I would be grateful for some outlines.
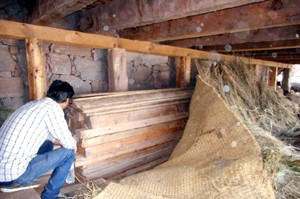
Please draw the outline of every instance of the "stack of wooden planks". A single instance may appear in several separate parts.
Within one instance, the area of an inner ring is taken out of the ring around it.
[[[83,180],[89,180],[97,178],[107,178],[112,179],[124,177],[140,171],[150,169],[167,160],[181,137],[188,117],[188,111],[190,100],[193,90],[183,89],[163,89],[159,90],[134,91],[81,95],[75,98],[67,111],[67,119],[73,133],[79,138],[78,145],[78,154],[75,161],[76,175]]]

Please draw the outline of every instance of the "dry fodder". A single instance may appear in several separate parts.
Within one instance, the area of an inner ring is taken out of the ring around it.
[[[295,104],[268,87],[264,82],[257,78],[255,67],[241,62],[237,58],[235,62],[228,63],[222,62],[205,62],[197,60],[196,64],[199,74],[206,82],[215,87],[218,92],[231,108],[245,123],[256,138],[260,145],[264,156],[264,163],[266,174],[274,176],[274,185],[278,198],[300,198],[299,191],[299,185],[300,181],[299,170],[291,169],[286,162],[292,162],[299,159],[299,149],[293,146],[293,138],[299,136],[300,132],[299,120],[296,115],[297,109]]]
[[[96,181],[88,180],[90,181],[82,181],[76,176],[77,181],[81,184],[81,187],[77,190],[73,190],[77,193],[70,197],[66,197],[66,199],[91,199],[95,197],[101,192],[103,191],[105,187],[109,184],[109,181],[108,181],[104,179],[99,179]]]

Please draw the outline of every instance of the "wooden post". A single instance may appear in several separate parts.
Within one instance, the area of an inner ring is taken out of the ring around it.
[[[283,71],[282,85],[281,87],[285,96],[286,95],[290,92],[290,87],[289,80],[290,70],[289,68],[285,68]]]
[[[270,67],[269,70],[269,78],[268,85],[276,90],[277,84],[276,78],[278,74],[278,68],[276,67]]]
[[[110,49],[108,53],[108,77],[109,87],[109,91],[113,92],[114,91],[127,91],[128,89],[128,83],[127,70],[125,49],[121,49],[113,48],[115,49]]]
[[[180,88],[186,88],[190,86],[190,81],[191,63],[191,57],[189,56],[185,56],[187,57],[179,57],[178,60],[176,74],[177,72],[177,87]]]
[[[28,69],[28,73],[29,95],[29,100],[37,100],[42,98],[45,97],[46,93],[46,71],[44,53],[43,53],[40,45],[41,45],[39,40],[34,38],[28,38],[30,39],[26,39],[26,53]]]

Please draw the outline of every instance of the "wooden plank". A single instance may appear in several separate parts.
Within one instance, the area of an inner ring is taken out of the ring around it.
[[[108,96],[112,97],[112,96],[116,97],[117,96],[119,97],[124,96],[137,94],[141,94],[158,93],[171,92],[183,90],[187,90],[188,89],[176,88],[167,88],[163,89],[147,90],[139,90],[120,92],[114,92],[96,93],[80,94],[76,94],[73,98],[73,99],[75,102],[88,100],[106,97]]]
[[[99,162],[104,161],[111,158],[126,154],[145,149],[151,147],[161,144],[165,143],[170,142],[178,141],[181,137],[182,136],[182,132],[174,136],[174,134],[171,134],[158,139],[154,139],[150,141],[146,141],[145,143],[141,143],[137,145],[132,145],[128,147],[123,148],[122,150],[118,150],[113,153],[102,154],[98,154],[94,156],[88,158],[82,157],[84,156],[78,155],[76,157],[75,166],[77,167],[91,164]]]
[[[177,100],[176,102],[174,98],[171,102],[167,101],[169,99],[162,99],[164,100],[159,100],[148,102],[144,102],[131,104],[127,104],[124,108],[124,105],[118,106],[119,105],[113,106],[110,107],[112,108],[107,108],[107,109],[104,107],[91,109],[85,110],[86,116],[104,115],[109,114],[126,112],[131,111],[140,110],[141,108],[148,109],[154,108],[171,105],[181,104],[185,104],[190,102],[190,99],[186,100],[176,99]],[[188,98],[186,97],[182,98],[184,99]],[[95,112],[96,109],[98,112]],[[100,110],[97,109],[102,109]],[[92,111],[94,112],[89,112]]]
[[[172,138],[177,135],[181,133],[183,130],[179,127],[176,128],[173,128],[159,131],[155,132],[151,132],[146,134],[136,136],[110,142],[90,147],[86,148],[83,149],[85,157],[94,156],[95,154],[99,154],[112,153],[119,150],[132,146],[141,145],[145,143],[146,142],[150,142],[153,140],[158,140],[160,143],[160,139],[165,141],[166,137]]]
[[[126,156],[120,156],[116,158],[112,159],[108,161],[97,163],[99,164],[95,167],[87,167],[83,169],[79,169],[76,171],[78,171],[83,175],[89,175],[97,173],[101,175],[100,177],[107,177],[102,175],[104,174],[111,173],[116,173],[121,170],[125,170],[135,166],[139,164],[141,165],[142,164],[164,156],[170,156],[174,148],[175,144],[176,143],[171,143],[173,144],[169,146],[158,150],[153,150],[153,146],[152,150],[145,153],[144,150],[140,153],[133,153]]]
[[[131,169],[119,174],[112,176],[106,179],[118,179],[128,176],[130,176],[136,173],[149,170],[165,162],[170,158],[168,157],[163,157],[163,158],[156,160],[153,161],[144,165],[136,167],[136,168]]]
[[[127,70],[126,57],[126,53],[125,49],[121,49],[113,48],[108,51],[108,56],[107,54],[108,60],[108,72],[109,86],[109,90],[110,92],[123,91],[127,91],[128,89],[128,83]]]
[[[73,106],[74,106],[85,112],[91,112],[91,111],[87,109],[95,110],[97,107],[98,109],[94,112],[98,112],[103,111],[99,108],[104,106],[103,110],[107,107],[109,108],[115,106],[119,107],[120,106],[127,106],[131,104],[141,103],[141,105],[145,105],[146,102],[153,102],[157,101],[160,103],[164,101],[187,98],[188,99],[192,96],[193,90],[181,90],[183,91],[171,92],[156,92],[147,94],[139,93],[131,95],[129,92],[127,95],[121,96],[106,96],[91,98],[84,100],[76,101],[75,99],[73,102]]]
[[[129,123],[137,123],[140,121],[144,121],[148,119],[153,119],[164,116],[169,115],[175,114],[179,114],[183,112],[188,112],[189,105],[189,101],[185,103],[173,104],[167,104],[169,105],[155,107],[151,106],[146,108],[146,107],[142,109],[128,111],[124,112],[120,112],[102,115],[95,115],[88,117],[85,121],[85,123],[87,127],[92,129],[101,128],[107,128],[105,127],[113,128],[116,126],[122,127],[124,124],[125,126]]]
[[[178,113],[170,115],[143,120],[136,122],[129,122],[121,126],[108,127],[95,129],[91,129],[85,130],[83,129],[75,130],[76,134],[78,138],[82,138],[84,139],[103,135],[113,133],[129,130],[143,127],[166,122],[188,118],[188,112],[184,112],[182,113]]]
[[[122,163],[124,159],[136,158],[144,156],[148,154],[151,154],[157,151],[160,151],[169,148],[174,148],[178,142],[178,140],[174,140],[176,141],[173,141],[165,143],[158,145],[134,152],[118,156],[105,160],[106,161],[97,162],[93,164],[85,165],[77,168],[77,171],[80,173],[84,174],[84,172],[88,173],[89,172],[93,172],[100,169],[101,168],[114,163]]]
[[[35,38],[45,42],[58,44],[79,46],[86,47],[110,49],[113,48],[123,48],[131,52],[136,52],[178,57],[185,56],[189,56],[192,58],[208,60],[213,56],[218,56],[221,61],[235,61],[237,57],[202,51],[169,46],[163,45],[159,45],[149,42],[125,39],[117,38],[106,36],[79,32],[77,31],[64,30],[50,27],[45,27],[23,23],[3,20],[0,20],[0,37],[15,39]],[[268,61],[252,59],[246,59],[242,57],[237,58],[246,64],[256,64],[264,66],[269,66],[285,68],[291,68],[292,65]]]
[[[88,139],[82,139],[79,143],[81,147],[85,148],[105,143],[110,142],[114,140],[122,139],[139,135],[141,135],[154,132],[159,131],[170,129],[175,129],[179,130],[179,129],[183,130],[185,126],[186,122],[186,119],[181,119],[183,120],[179,120],[158,124],[142,128],[135,129],[121,132],[108,134]]]
[[[46,93],[46,70],[44,53],[42,51],[41,44],[39,40],[34,38],[28,38],[30,39],[26,39],[26,53],[28,69],[29,94],[29,100],[37,100],[42,98],[45,97]]]
[[[171,149],[166,149],[163,151],[159,151],[153,154],[150,154],[144,157],[139,158],[135,159],[131,159],[130,162],[124,162],[121,164],[111,166],[104,169],[99,170],[95,172],[83,174],[82,175],[86,176],[87,179],[92,179],[101,177],[102,178],[107,178],[117,174],[130,171],[132,172],[131,168],[136,168],[141,166],[143,167],[148,164],[154,165],[153,164],[154,160],[156,162],[162,159],[169,159],[170,156],[173,150],[173,148]]]
[[[300,0],[280,0],[281,6],[278,8],[274,8],[271,1],[264,1],[260,3],[245,5],[238,8],[227,9],[200,15],[191,16],[186,18],[157,23],[147,26],[135,27],[131,29],[127,29],[120,31],[121,38],[126,38],[147,41],[162,41],[183,39],[187,38],[208,36],[228,33],[232,33],[277,27],[281,27],[300,24],[299,9]]]
[[[188,57],[179,57],[177,62],[178,64],[176,68],[177,79],[176,80],[178,89],[179,88],[185,88],[189,87],[190,83],[190,79],[191,65],[191,57],[187,56]]]

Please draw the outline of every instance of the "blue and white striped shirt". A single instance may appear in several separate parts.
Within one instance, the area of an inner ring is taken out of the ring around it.
[[[8,117],[0,129],[0,182],[12,181],[21,176],[25,171],[29,163],[36,155],[39,148],[48,137],[56,138],[64,148],[73,149],[75,148],[76,142],[68,128],[67,122],[64,117],[64,112],[57,102],[47,97],[37,101],[32,101],[27,103],[18,109]]]

